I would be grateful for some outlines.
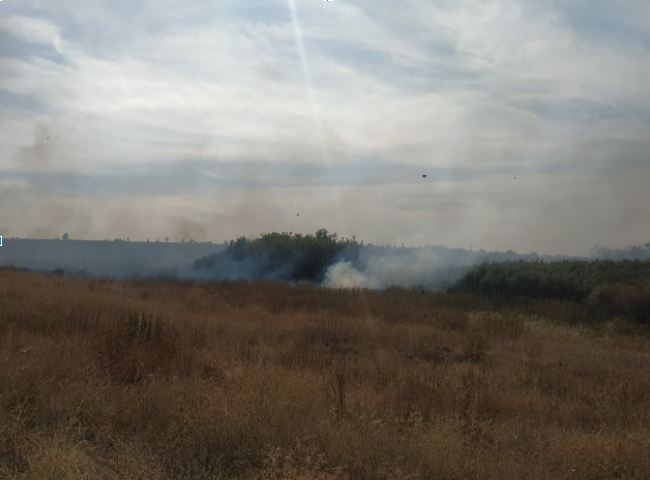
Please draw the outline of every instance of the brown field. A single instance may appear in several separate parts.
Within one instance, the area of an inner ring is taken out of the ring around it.
[[[5,270],[0,272],[0,479],[302,479],[650,479],[650,338],[646,331],[619,319],[590,329],[491,308],[477,297],[402,291],[374,292],[325,290],[307,286],[227,284],[195,285],[149,281],[129,282],[65,279]]]

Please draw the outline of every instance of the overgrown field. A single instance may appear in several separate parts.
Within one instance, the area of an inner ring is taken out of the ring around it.
[[[309,286],[231,283],[197,285],[148,281],[122,282],[60,278],[0,269],[0,478],[33,479],[476,479],[649,479],[650,475],[650,341],[646,326],[616,318],[588,328],[561,323],[561,316],[534,316],[466,294],[434,294],[400,289],[382,292],[327,290]],[[553,303],[539,312],[563,312],[561,304]]]

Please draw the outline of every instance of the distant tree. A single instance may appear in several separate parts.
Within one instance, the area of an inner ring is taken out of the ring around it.
[[[331,234],[325,229],[320,229],[315,234],[267,233],[253,240],[243,237],[228,242],[226,251],[221,254],[212,255],[197,261],[196,266],[200,268],[212,268],[216,269],[232,261],[249,266],[250,277],[295,281],[303,280],[312,281],[321,281],[328,267],[337,259],[354,260],[358,253],[359,244],[354,240],[339,237],[335,234]]]
[[[62,235],[62,239],[64,240],[68,240],[69,238],[69,236],[67,232],[66,232]]]
[[[598,259],[621,260],[641,260],[650,259],[650,242],[648,242],[643,245],[636,245],[623,248],[617,248],[613,249],[605,247],[595,247],[591,249],[590,254],[593,257]]]

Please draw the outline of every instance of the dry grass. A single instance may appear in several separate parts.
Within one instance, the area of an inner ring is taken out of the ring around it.
[[[597,332],[491,311],[476,298],[397,291],[384,292],[328,291],[306,286],[227,284],[198,286],[153,282],[116,282],[52,278],[11,271],[0,271],[0,478],[33,479],[378,479],[650,479],[650,343],[647,335],[618,319]]]

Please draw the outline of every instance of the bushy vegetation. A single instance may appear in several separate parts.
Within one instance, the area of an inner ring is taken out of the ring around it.
[[[0,478],[27,480],[128,479],[151,480],[184,479],[323,480],[418,479],[461,480],[613,479],[645,480],[650,469],[650,398],[649,339],[640,326],[619,319],[587,329],[550,323],[492,307],[485,298],[469,294],[400,289],[381,291],[321,289],[313,286],[239,282],[193,284],[176,282],[76,279],[0,270]]]
[[[328,266],[338,260],[352,260],[356,258],[360,245],[355,239],[339,238],[336,233],[330,234],[326,229],[320,229],[314,234],[268,233],[254,239],[241,237],[228,243],[226,251],[201,259],[195,263],[195,269],[205,272],[207,278],[222,279],[233,279],[297,281],[306,281],[321,282]]]
[[[454,288],[458,290],[512,301],[513,297],[526,297],[551,300],[562,300],[580,303],[586,306],[593,317],[607,317],[621,315],[637,321],[650,323],[650,261],[563,261],[559,262],[516,262],[483,264],[475,267],[460,280]]]

